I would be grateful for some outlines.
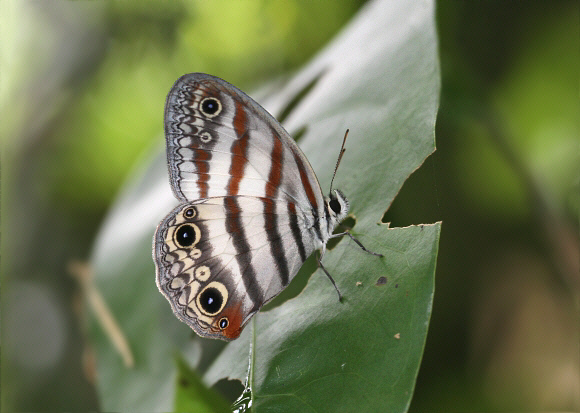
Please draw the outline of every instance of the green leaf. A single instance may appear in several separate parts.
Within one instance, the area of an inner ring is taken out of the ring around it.
[[[239,339],[227,346],[206,374],[205,380],[211,385],[224,376],[233,377],[246,370],[249,342],[253,341],[253,367],[250,380],[255,411],[271,411],[275,405],[277,411],[297,412],[324,411],[379,411],[392,412],[405,411],[409,403],[423,349],[432,303],[435,265],[440,224],[390,229],[385,226],[372,227],[362,239],[370,248],[385,254],[383,258],[367,255],[351,242],[343,242],[329,254],[325,266],[337,277],[336,281],[344,297],[343,302],[339,302],[335,291],[322,272],[315,274],[302,294],[271,311],[257,314],[253,327],[248,327]]]
[[[98,323],[93,323],[93,341],[97,352],[98,388],[103,411],[169,411],[174,409],[176,368],[172,361],[175,350],[203,376],[208,386],[225,377],[244,380],[247,373],[249,341],[255,341],[251,379],[254,411],[405,411],[410,403],[424,344],[431,310],[440,224],[391,229],[379,221],[407,178],[434,149],[434,126],[439,94],[439,76],[433,2],[402,0],[369,2],[335,40],[282,88],[258,101],[274,114],[289,113],[283,122],[290,132],[304,131],[299,143],[327,191],[345,130],[350,129],[346,150],[334,184],[348,196],[355,224],[352,233],[368,248],[384,255],[383,259],[366,253],[347,237],[325,255],[324,262],[344,296],[344,302],[338,302],[336,292],[322,272],[313,273],[301,294],[258,316],[237,341],[229,343],[200,339],[174,317],[167,302],[156,289],[150,249],[154,227],[177,202],[170,193],[164,154],[157,150],[154,159],[128,185],[109,216],[97,240],[92,261],[96,273],[95,284],[115,316],[134,356],[135,367],[125,367],[109,336]],[[386,284],[375,286],[379,277],[386,277]],[[298,276],[308,280],[308,270]]]
[[[178,412],[201,413],[211,413],[230,412],[229,405],[219,394],[205,386],[199,377],[187,364],[182,358],[178,356],[176,361],[178,370],[178,375],[176,387],[176,393],[174,410]]]

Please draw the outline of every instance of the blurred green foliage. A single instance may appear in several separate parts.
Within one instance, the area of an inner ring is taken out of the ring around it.
[[[61,2],[5,1],[0,4],[1,53],[0,126],[2,145],[2,411],[70,410],[79,412],[99,408],[91,380],[91,353],[86,341],[78,287],[66,268],[73,259],[85,259],[101,220],[131,167],[152,151],[160,150],[164,98],[172,82],[181,74],[199,70],[221,76],[245,89],[298,67],[324,45],[356,11],[361,2],[352,0],[332,3],[303,1],[267,2]],[[576,1],[482,2],[442,1],[437,8],[443,81],[442,103],[437,129],[437,152],[406,184],[384,219],[398,226],[443,220],[435,305],[426,350],[411,411],[579,410],[580,406],[578,359],[578,212],[580,208],[578,79],[579,67],[579,7]]]

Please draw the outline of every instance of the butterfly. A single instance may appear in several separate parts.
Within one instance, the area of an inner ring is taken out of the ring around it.
[[[333,237],[347,235],[368,252],[350,233],[333,234],[334,229],[348,214],[349,202],[339,190],[330,190],[329,196],[325,197],[312,167],[295,142],[275,118],[246,94],[222,79],[202,73],[192,73],[180,77],[171,89],[166,100],[164,125],[170,183],[174,194],[181,203],[162,220],[155,231],[153,250],[158,288],[167,299],[177,317],[202,337],[232,340],[238,337],[250,318],[289,284],[307,258],[316,250],[321,250],[319,264],[341,295],[334,281],[321,262],[328,240]],[[344,151],[344,140],[337,167]]]

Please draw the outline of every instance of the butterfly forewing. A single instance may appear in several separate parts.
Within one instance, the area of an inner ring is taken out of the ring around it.
[[[178,198],[184,202],[213,196],[244,195],[284,199],[295,203],[303,208],[314,208],[317,214],[322,214],[324,201],[319,183],[310,165],[293,140],[274,118],[245,94],[223,80],[205,74],[189,74],[181,77],[172,88],[168,96],[165,113],[165,125],[169,168],[172,186]]]

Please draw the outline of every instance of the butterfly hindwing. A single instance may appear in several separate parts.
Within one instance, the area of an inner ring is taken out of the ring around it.
[[[246,322],[265,303],[282,291],[297,272],[304,260],[316,248],[310,239],[302,235],[303,217],[296,213],[293,204],[263,198],[244,196],[206,198],[180,205],[161,222],[155,234],[155,252],[157,272],[157,286],[170,302],[176,315],[202,336],[217,337],[230,340],[238,337]]]

